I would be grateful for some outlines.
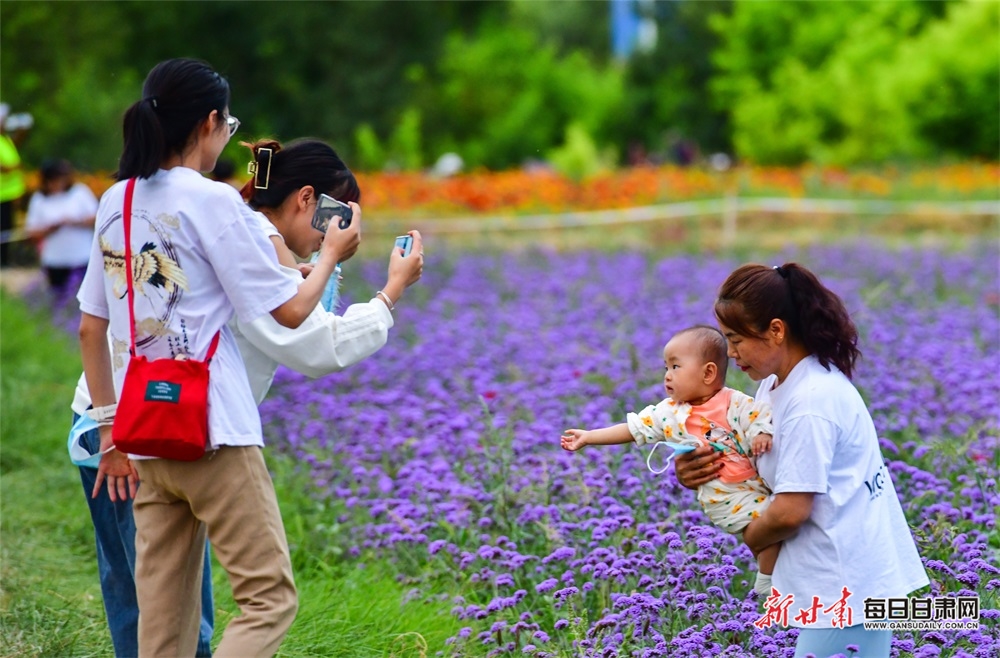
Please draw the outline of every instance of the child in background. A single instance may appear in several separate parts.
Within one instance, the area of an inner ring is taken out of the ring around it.
[[[670,339],[664,349],[666,399],[637,413],[628,413],[627,422],[595,430],[567,429],[561,437],[561,447],[573,452],[587,445],[610,445],[634,442],[638,445],[663,441],[682,444],[705,443],[724,453],[718,477],[698,488],[697,499],[714,524],[729,533],[741,533],[753,518],[757,518],[769,502],[770,490],[758,474],[752,458],[771,449],[772,432],[769,407],[738,391],[724,386],[728,363],[726,339],[716,328],[704,324],[681,330]],[[761,594],[769,594],[771,576],[777,556],[779,544],[762,551],[758,557],[759,570],[754,589]]]

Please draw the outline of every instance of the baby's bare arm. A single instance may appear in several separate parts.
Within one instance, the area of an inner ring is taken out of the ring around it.
[[[566,430],[561,437],[561,445],[565,450],[575,451],[587,445],[605,445],[622,444],[634,441],[626,422],[614,426],[593,430],[571,429]]]

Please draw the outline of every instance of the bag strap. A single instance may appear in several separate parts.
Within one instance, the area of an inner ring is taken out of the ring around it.
[[[131,224],[132,204],[136,178],[129,178],[126,186],[123,213],[125,246],[124,254],[128,303],[130,318],[130,356],[136,356],[135,336],[134,295],[131,256]]]
[[[136,180],[134,176],[127,181],[125,193],[123,215],[125,243],[124,254],[127,290],[130,321],[130,355],[134,357],[136,353],[134,305],[134,294],[132,268],[131,237],[131,226],[132,204]],[[213,337],[204,361],[208,363],[214,355],[219,341],[221,330]]]

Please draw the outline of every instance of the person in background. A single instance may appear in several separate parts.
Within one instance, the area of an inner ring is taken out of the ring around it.
[[[243,184],[235,176],[235,166],[231,161],[220,159],[211,173],[211,178],[217,181],[226,183],[239,190]]]
[[[74,181],[74,169],[66,159],[45,160],[40,169],[40,188],[31,196],[28,207],[25,228],[28,237],[35,242],[39,250],[39,260],[51,289],[59,294],[65,292],[69,282],[81,280],[88,264],[93,236],[93,229],[98,203],[97,199],[88,186]]]
[[[852,653],[868,658],[890,657],[892,630],[865,630],[860,617],[866,598],[903,598],[929,582],[879,445],[877,431],[862,396],[850,380],[859,355],[858,332],[842,300],[806,268],[793,262],[772,268],[757,264],[744,265],[731,273],[721,287],[713,308],[735,364],[760,384],[755,399],[771,405],[774,430],[772,451],[758,457],[758,471],[774,492],[771,505],[747,525],[742,539],[756,556],[768,547],[781,544],[773,575],[773,587],[764,607],[786,600],[790,603],[789,622],[799,629],[794,656],[819,658]],[[701,448],[675,459],[677,479],[682,485],[692,489],[714,478],[722,465],[709,449]],[[848,608],[858,614],[839,616]]]
[[[10,106],[5,103],[0,103],[0,267],[10,266],[10,256],[9,251],[10,233],[14,227],[15,204],[26,192],[24,175],[16,141],[11,136],[7,128],[7,120],[10,114]]]

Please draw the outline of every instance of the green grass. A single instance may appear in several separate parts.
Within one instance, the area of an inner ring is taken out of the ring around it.
[[[81,365],[74,339],[50,327],[47,318],[31,315],[20,302],[0,292],[0,504],[3,510],[0,519],[0,653],[7,656],[109,655],[111,639],[100,632],[104,623],[92,531],[79,477],[65,455],[65,437],[71,417],[69,406]]]
[[[70,403],[81,366],[76,338],[51,327],[47,316],[30,312],[20,299],[0,290],[0,580],[0,656],[39,657],[108,656],[113,654],[101,600],[92,527],[77,470],[68,460],[64,443],[71,418]],[[343,559],[342,547],[348,539],[330,520],[335,515],[307,495],[308,488],[288,458],[268,453],[292,551],[301,610],[280,651],[281,656],[401,657],[431,655],[459,628],[448,601],[404,602],[408,587],[396,581],[391,564]],[[216,598],[216,642],[228,620],[238,613],[224,571],[214,562],[213,584]]]

